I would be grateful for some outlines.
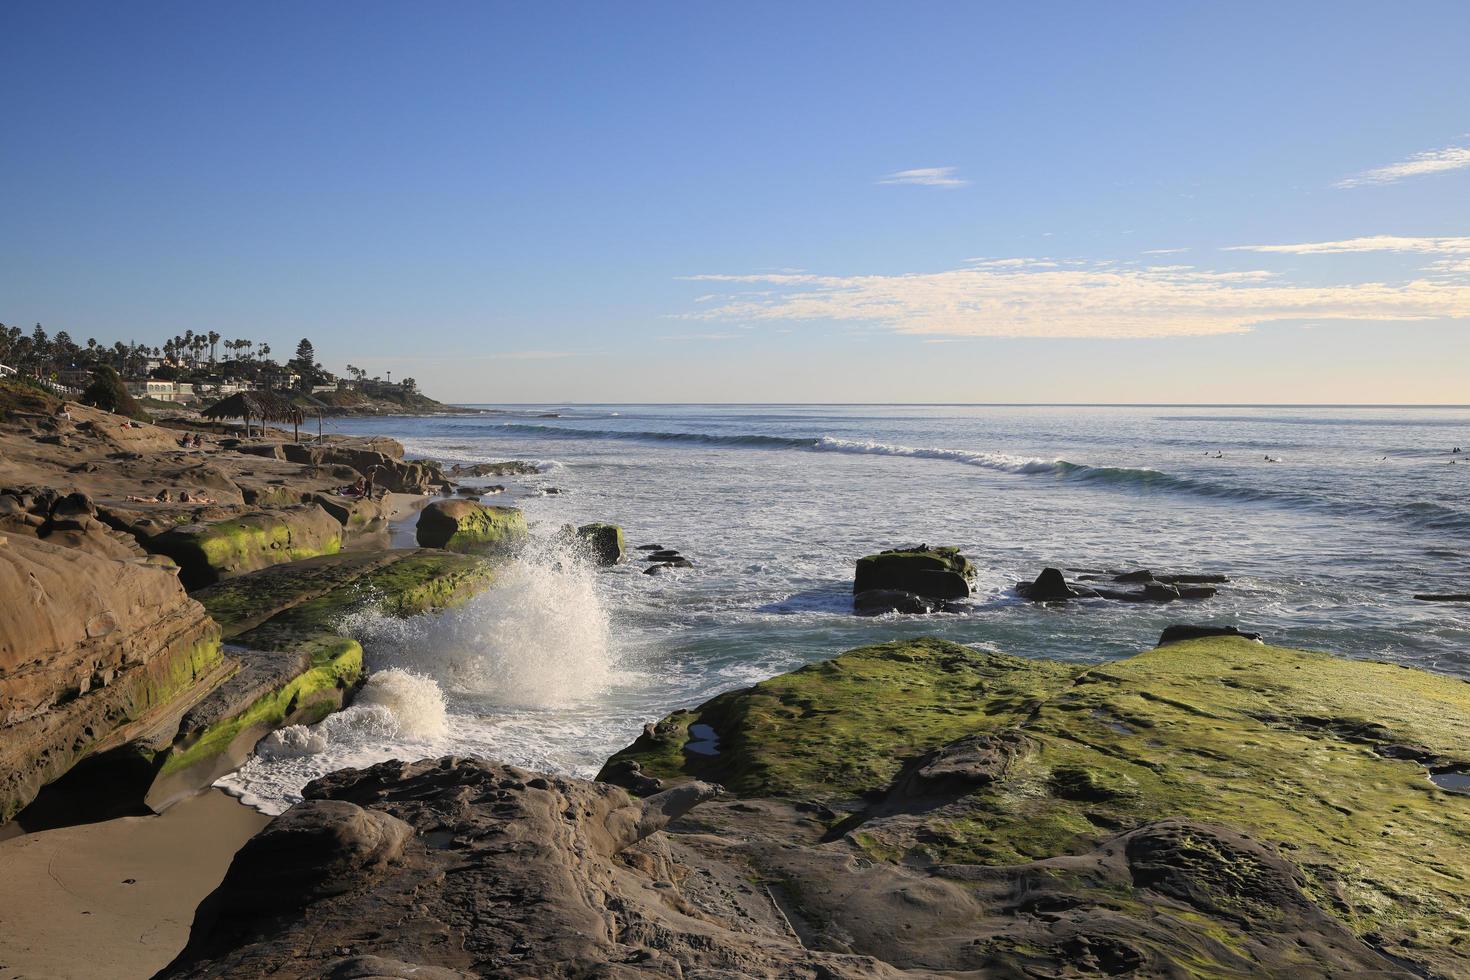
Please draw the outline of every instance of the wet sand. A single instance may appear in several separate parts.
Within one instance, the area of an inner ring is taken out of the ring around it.
[[[211,790],[169,808],[162,816],[133,816],[27,834],[0,841],[0,980],[79,980],[147,978],[168,963],[185,944],[196,906],[220,882],[236,850],[270,819],[217,790]]]

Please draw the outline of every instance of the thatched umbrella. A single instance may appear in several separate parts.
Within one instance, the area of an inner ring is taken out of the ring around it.
[[[262,434],[267,423],[293,424],[293,439],[299,442],[299,428],[305,417],[302,409],[272,392],[260,391],[246,391],[234,394],[214,404],[201,413],[206,417],[214,420],[240,418],[244,421],[247,438],[250,434],[250,422],[253,417],[261,422]]]

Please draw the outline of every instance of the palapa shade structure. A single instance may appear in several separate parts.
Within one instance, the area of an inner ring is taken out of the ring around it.
[[[247,391],[234,394],[214,404],[202,412],[205,417],[213,420],[241,418],[244,422],[247,438],[251,433],[250,426],[252,418],[260,421],[263,435],[264,426],[269,423],[292,424],[294,438],[299,442],[299,426],[306,420],[302,409],[289,401],[271,392],[259,391]]]

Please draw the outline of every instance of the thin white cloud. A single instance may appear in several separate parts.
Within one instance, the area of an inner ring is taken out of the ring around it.
[[[574,351],[540,350],[524,350],[520,351],[502,352],[491,354],[486,356],[492,359],[537,360],[558,359],[584,356],[588,356],[586,352]]]
[[[1177,254],[1189,251],[1189,248],[1164,248],[1162,249],[1153,249],[1143,250],[1141,254],[1148,255],[1160,255]]]
[[[680,315],[684,319],[739,321],[828,321],[871,325],[901,333],[934,337],[1141,338],[1212,335],[1242,332],[1268,321],[1320,319],[1403,321],[1436,318],[1470,318],[1470,280],[1462,276],[1430,276],[1399,283],[1366,282],[1324,286],[1296,284],[1266,270],[1215,272],[1184,266],[1138,268],[1114,262],[1058,265],[1031,263],[976,266],[930,273],[838,276],[707,275],[689,278],[751,289],[731,293],[710,308]]]
[[[1369,185],[1394,183],[1407,178],[1447,172],[1470,167],[1470,146],[1454,146],[1418,153],[1406,160],[1361,172],[1338,181],[1334,186],[1345,189]]]
[[[741,339],[747,335],[736,333],[693,333],[689,334],[667,335],[655,338],[662,341],[680,342],[687,341],[725,341]]]
[[[1246,251],[1289,254],[1326,254],[1388,252],[1399,252],[1433,254],[1470,254],[1470,237],[1410,237],[1379,235],[1333,241],[1266,245],[1249,245],[1228,247],[1226,251]]]
[[[950,188],[955,188],[967,185],[968,181],[956,176],[956,167],[936,167],[934,168],[919,168],[901,171],[887,175],[876,182],[880,184],[898,184]]]

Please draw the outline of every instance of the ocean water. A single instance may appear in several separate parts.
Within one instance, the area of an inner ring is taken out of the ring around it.
[[[363,614],[342,626],[362,641],[374,677],[355,706],[316,727],[277,734],[223,786],[269,812],[288,807],[308,779],[346,765],[455,751],[584,776],[666,712],[861,644],[926,634],[1025,656],[1101,662],[1149,648],[1170,622],[1234,624],[1281,644],[1470,675],[1470,605],[1415,602],[1413,592],[1470,591],[1470,451],[1470,408],[1259,407],[703,406],[580,405],[569,407],[489,406],[478,416],[339,420],[336,433],[395,435],[411,454],[453,464],[516,458],[538,461],[539,475],[489,479],[510,488],[498,501],[524,507],[538,541],[490,592],[457,609],[404,621]],[[960,612],[917,617],[851,615],[852,562],[864,553],[915,542],[959,545],[980,570],[979,590]],[[1082,601],[1043,608],[1017,599],[1011,589],[1046,566],[1226,573],[1233,580],[1212,600],[1161,605]],[[642,561],[599,571],[566,559],[550,539],[558,526],[597,520],[620,523],[632,545],[655,543],[680,550],[695,568],[644,576]]]

